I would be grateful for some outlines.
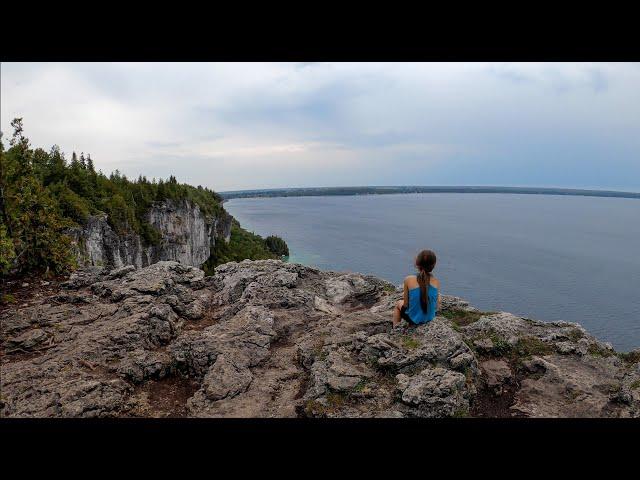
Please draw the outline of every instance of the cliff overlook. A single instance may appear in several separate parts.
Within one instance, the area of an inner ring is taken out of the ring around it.
[[[209,273],[217,265],[231,260],[279,258],[289,252],[286,243],[275,235],[265,239],[246,231],[223,209],[221,196],[209,188],[179,183],[173,175],[166,180],[140,176],[132,181],[117,170],[108,176],[96,170],[90,155],[73,153],[69,162],[56,145],[49,151],[32,147],[23,132],[22,119],[15,119],[11,125],[15,129],[7,150],[0,140],[0,281],[9,276],[65,274],[80,266],[120,267],[131,264],[140,268],[165,259],[204,268]],[[7,301],[1,284],[0,303]]]
[[[222,264],[207,278],[200,269],[165,260],[140,269],[131,265],[118,268],[91,267],[74,273],[65,283],[47,285],[47,290],[18,306],[7,307],[0,313],[2,361],[0,412],[3,417],[108,417],[112,416],[277,417],[640,417],[640,350],[621,355],[576,324],[563,322],[544,323],[503,312],[480,312],[458,297],[443,296],[442,308],[435,320],[424,326],[391,328],[392,305],[402,296],[399,288],[375,277],[351,273],[326,272],[277,260],[246,261]]]

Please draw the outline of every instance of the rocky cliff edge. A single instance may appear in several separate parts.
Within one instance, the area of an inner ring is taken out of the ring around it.
[[[108,223],[106,214],[91,216],[84,226],[69,231],[75,246],[75,253],[80,266],[95,266],[120,267],[131,264],[139,268],[164,260],[176,261],[185,265],[200,266],[208,259],[217,241],[229,242],[231,232],[232,216],[222,209],[217,215],[205,215],[196,203],[186,200],[165,200],[154,203],[145,216],[145,220],[157,232],[159,239],[157,243],[152,245],[147,244],[140,235],[133,233],[122,235],[117,234]]]
[[[392,328],[390,320],[394,303],[402,293],[393,285],[372,276],[349,273],[326,272],[296,264],[269,260],[226,264],[217,268],[214,276],[206,278],[201,270],[166,260],[138,270],[132,265],[113,270],[94,267],[75,274],[56,291],[0,313],[1,343],[0,413],[2,417],[108,417],[112,416],[277,417],[640,417],[640,350],[621,355],[574,323],[534,321],[504,312],[480,312],[458,297],[444,296],[438,318],[424,326]]]

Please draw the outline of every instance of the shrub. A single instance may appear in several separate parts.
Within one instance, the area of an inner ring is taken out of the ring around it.
[[[3,223],[0,223],[0,274],[4,274],[8,273],[12,266],[14,260],[16,256],[12,239],[8,235],[6,227]]]
[[[277,236],[272,235],[267,237],[264,241],[266,246],[268,250],[275,254],[280,256],[284,256],[289,257],[289,250],[287,245],[285,241],[281,238]]]
[[[66,186],[61,184],[57,184],[51,189],[53,194],[57,199],[60,210],[63,216],[68,218],[79,224],[82,224],[86,222],[90,214],[90,208],[87,200],[77,194]]]

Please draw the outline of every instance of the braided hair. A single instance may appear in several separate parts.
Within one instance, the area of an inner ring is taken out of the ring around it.
[[[436,256],[434,252],[430,250],[423,250],[417,255],[415,264],[418,269],[417,279],[420,289],[420,302],[422,311],[426,313],[429,305],[428,288],[430,281],[431,273],[436,263]]]

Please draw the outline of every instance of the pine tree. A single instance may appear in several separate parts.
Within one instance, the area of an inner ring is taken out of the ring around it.
[[[9,237],[11,237],[11,233],[6,204],[6,194],[8,182],[9,168],[8,161],[4,149],[4,145],[2,141],[2,134],[0,131],[0,218],[8,232]]]
[[[95,174],[95,170],[93,161],[90,156],[90,154],[88,154],[86,161],[87,169],[93,174]]]
[[[57,210],[51,197],[34,176],[26,175],[18,183],[15,195],[12,200],[13,206],[11,214],[11,218],[14,229],[14,242],[16,254],[13,262],[19,271],[40,270],[62,273],[74,267],[74,261],[71,251],[70,239],[63,231],[71,225],[57,214]]]

